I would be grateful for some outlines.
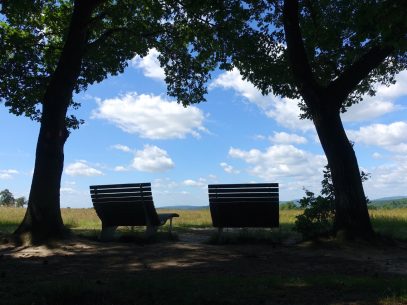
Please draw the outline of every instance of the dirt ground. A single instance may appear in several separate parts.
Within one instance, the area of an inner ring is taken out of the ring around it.
[[[178,274],[221,275],[252,277],[267,275],[290,277],[330,276],[331,275],[379,277],[391,278],[395,277],[407,278],[407,243],[375,246],[352,243],[340,244],[335,242],[268,245],[252,244],[228,245],[211,245],[203,242],[208,239],[207,232],[179,233],[179,241],[166,241],[149,244],[137,244],[129,242],[103,242],[81,238],[46,246],[17,247],[4,236],[0,238],[0,284],[19,282],[29,284],[31,275],[36,279],[49,279],[73,276],[80,278],[90,277],[102,282],[111,274],[136,274],[142,272],[153,272],[157,271],[174,272]],[[0,290],[0,305],[7,304],[2,302]],[[8,291],[2,291],[5,296]]]

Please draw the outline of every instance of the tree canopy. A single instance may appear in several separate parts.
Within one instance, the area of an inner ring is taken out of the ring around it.
[[[205,84],[218,61],[214,53],[202,52],[206,41],[193,39],[194,32],[203,32],[205,21],[192,23],[190,14],[200,10],[200,6],[188,1],[155,1],[99,0],[96,4],[87,27],[87,39],[79,75],[74,85],[75,93],[84,90],[91,84],[102,81],[108,77],[122,73],[132,58],[136,55],[145,56],[150,48],[157,48],[160,52],[160,59],[166,70],[169,93],[185,104],[202,101],[206,92]],[[82,1],[64,0],[17,0],[15,1],[4,1],[0,7],[0,75],[2,80],[0,84],[0,98],[13,114],[26,116],[32,119],[40,121],[42,112],[39,106],[42,102],[51,78],[59,63],[61,54],[68,35],[70,19],[74,9],[74,4]],[[71,115],[67,120],[68,127],[77,128],[81,122]],[[77,108],[80,104],[71,100],[70,107]]]

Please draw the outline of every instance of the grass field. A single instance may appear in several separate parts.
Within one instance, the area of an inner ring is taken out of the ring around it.
[[[385,236],[403,240],[407,240],[407,208],[401,208],[399,209],[382,209],[370,211],[372,223],[375,231]],[[65,224],[75,232],[91,234],[98,234],[101,228],[101,223],[93,209],[62,209],[62,216]],[[209,209],[197,210],[159,210],[163,213],[174,212],[178,213],[180,217],[174,219],[174,230],[177,231],[187,230],[193,228],[202,228],[211,227],[211,219]],[[21,221],[25,213],[25,209],[0,207],[0,232],[9,233],[13,231]],[[292,229],[297,215],[301,214],[302,210],[280,210],[280,220],[281,232],[284,234],[293,234]]]

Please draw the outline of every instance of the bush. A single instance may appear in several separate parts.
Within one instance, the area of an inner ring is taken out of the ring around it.
[[[293,230],[301,233],[304,239],[314,239],[320,237],[328,236],[333,234],[333,226],[335,215],[335,199],[334,188],[330,169],[328,165],[326,165],[323,174],[323,179],[321,182],[322,189],[321,190],[321,195],[315,197],[314,193],[305,189],[306,196],[300,200],[300,207],[304,209],[304,213],[295,217],[296,219]],[[367,181],[371,174],[362,171],[360,172],[362,182]],[[370,202],[366,196],[366,203]]]
[[[333,222],[335,214],[334,201],[333,201],[326,197],[320,196],[315,197],[314,193],[307,190],[305,190],[307,196],[300,200],[300,206],[304,209],[304,213],[300,215],[296,216],[296,222],[295,220],[294,230],[302,234],[304,239],[312,239],[323,236],[330,236],[333,232]]]

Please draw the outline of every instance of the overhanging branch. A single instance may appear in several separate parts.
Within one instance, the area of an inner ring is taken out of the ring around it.
[[[370,72],[379,66],[395,49],[391,46],[377,46],[373,47],[356,61],[347,69],[334,81],[328,86],[328,90],[335,93],[339,100],[346,98],[355,88],[360,82],[368,76]]]

